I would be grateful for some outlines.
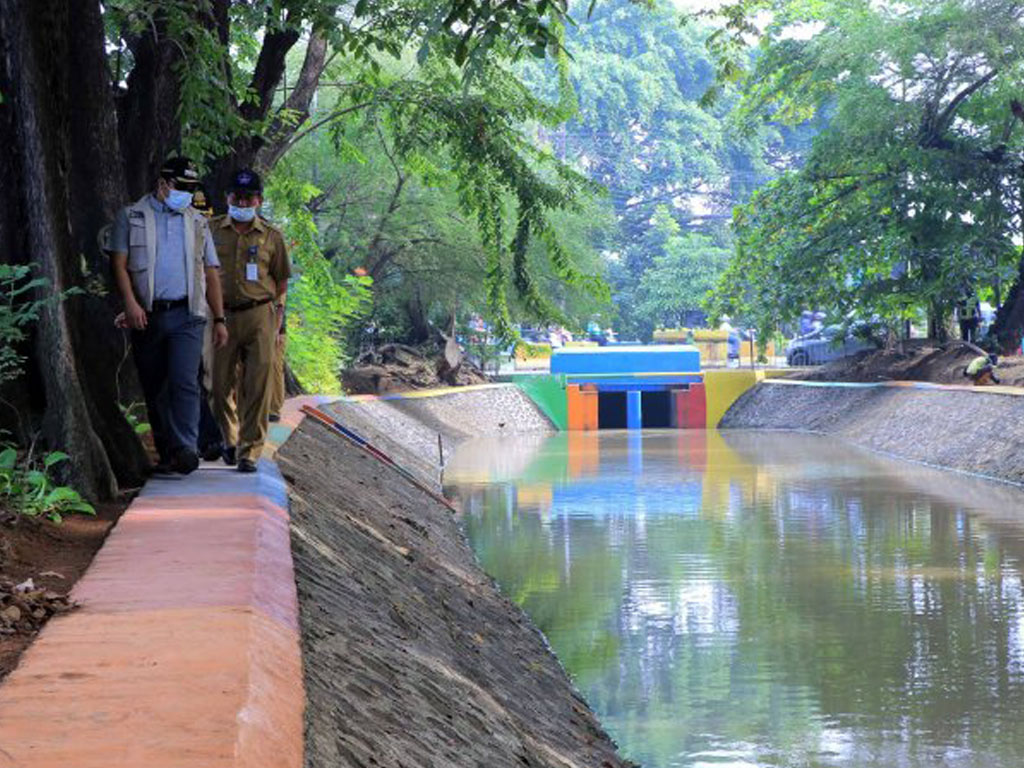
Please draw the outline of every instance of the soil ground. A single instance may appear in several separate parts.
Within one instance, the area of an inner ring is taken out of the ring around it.
[[[59,525],[43,520],[21,518],[14,524],[0,525],[0,612],[17,605],[18,610],[0,618],[0,680],[15,667],[21,654],[51,616],[70,609],[66,597],[77,580],[83,574],[114,524],[127,506],[127,499],[114,503],[97,505],[96,517],[81,515],[67,515]],[[32,579],[32,589],[14,589]]]
[[[820,366],[794,371],[788,378],[819,381],[871,382],[886,381],[925,381],[934,383],[968,385],[969,381],[963,374],[968,363],[980,353],[976,349],[959,341],[953,341],[942,344],[934,340],[921,339],[905,342],[894,350],[867,351]],[[1024,357],[1000,357],[996,374],[1003,385],[1024,387]]]

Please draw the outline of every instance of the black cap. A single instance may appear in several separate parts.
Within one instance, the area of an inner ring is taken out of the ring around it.
[[[196,165],[187,157],[180,156],[167,159],[160,170],[160,177],[168,181],[173,181],[177,188],[195,188],[199,183],[199,174]]]
[[[232,192],[247,192],[253,194],[262,194],[262,182],[259,174],[250,169],[243,169],[236,172],[234,176],[230,187]]]

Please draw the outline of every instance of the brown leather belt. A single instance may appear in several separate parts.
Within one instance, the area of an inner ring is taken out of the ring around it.
[[[258,300],[251,300],[249,301],[227,306],[226,310],[233,313],[237,313],[247,311],[256,307],[270,303],[273,299],[271,297]]]

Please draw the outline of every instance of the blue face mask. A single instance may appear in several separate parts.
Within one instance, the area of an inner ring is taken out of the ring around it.
[[[192,203],[193,193],[182,190],[172,189],[168,193],[164,201],[168,208],[174,211],[178,212],[182,211]]]
[[[256,214],[256,207],[240,207],[233,205],[228,206],[229,215],[232,220],[244,223],[253,221]]]

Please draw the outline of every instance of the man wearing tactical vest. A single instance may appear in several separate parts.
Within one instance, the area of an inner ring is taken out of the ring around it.
[[[212,220],[211,225],[215,246],[221,266],[230,341],[215,354],[212,388],[213,409],[225,439],[224,461],[230,465],[237,461],[238,472],[255,472],[268,428],[272,370],[277,336],[283,320],[283,299],[291,272],[289,256],[282,233],[256,213],[262,202],[262,184],[259,175],[250,169],[235,173],[228,197],[228,213]]]
[[[157,471],[175,471],[186,475],[198,467],[197,443],[201,392],[197,376],[209,306],[213,314],[215,346],[221,347],[227,342],[217,258],[206,218],[191,206],[193,193],[199,182],[197,169],[186,157],[170,158],[160,170],[154,191],[120,211],[111,230],[110,245],[114,277],[124,302],[125,325],[131,329],[132,349],[159,458]]]

